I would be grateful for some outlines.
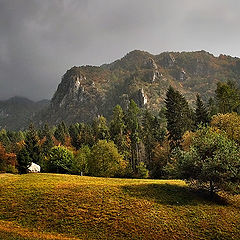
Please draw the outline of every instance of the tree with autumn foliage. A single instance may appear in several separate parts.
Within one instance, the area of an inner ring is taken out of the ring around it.
[[[7,153],[4,147],[0,141],[0,172],[7,172],[16,173],[17,171],[16,167],[17,165],[16,154],[12,153]]]
[[[226,114],[219,114],[214,116],[211,121],[211,126],[215,128],[220,132],[226,134],[228,138],[235,141],[239,146],[240,144],[240,115],[239,115],[236,113],[228,113]]]

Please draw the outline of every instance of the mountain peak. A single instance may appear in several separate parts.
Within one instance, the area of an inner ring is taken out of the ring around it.
[[[65,73],[48,107],[34,117],[36,123],[43,123],[56,124],[63,121],[69,124],[74,122],[91,121],[99,115],[103,115],[107,117],[111,115],[113,107],[118,104],[126,110],[131,99],[133,99],[140,107],[147,108],[157,113],[164,104],[165,95],[167,90],[170,85],[183,94],[191,105],[194,106],[195,98],[198,92],[204,101],[213,96],[215,91],[217,82],[227,80],[231,80],[239,83],[240,63],[240,59],[227,56],[214,57],[212,54],[202,50],[193,52],[164,52],[158,55],[154,55],[145,51],[137,50],[133,50],[120,59],[109,64],[105,64],[101,66],[74,66]],[[25,114],[25,118],[30,118],[35,113],[37,108],[35,103],[28,99],[20,97],[15,97],[8,103],[0,104],[0,126],[4,126],[1,123],[1,113],[4,124],[8,124],[10,114],[22,109],[31,113],[30,115]],[[26,102],[24,109],[17,106],[13,102]],[[15,121],[20,118],[15,116]]]

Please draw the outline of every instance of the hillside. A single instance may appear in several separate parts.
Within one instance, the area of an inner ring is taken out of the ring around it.
[[[28,125],[31,120],[37,112],[44,108],[49,104],[49,100],[44,100],[37,102],[35,102],[23,97],[13,97],[9,99],[4,101],[0,101],[0,129],[5,128],[9,130],[18,130],[25,129]]]
[[[73,67],[65,73],[51,101],[50,107],[36,116],[36,122],[48,122],[51,124],[55,124],[64,120],[68,123],[73,123],[79,121],[90,121],[95,117],[99,115],[105,115],[107,118],[111,113],[112,109],[116,104],[120,104],[123,108],[127,108],[130,99],[134,99],[137,104],[141,107],[148,108],[157,113],[163,105],[167,88],[171,85],[182,93],[193,107],[194,105],[196,94],[199,93],[205,101],[213,96],[215,91],[217,82],[231,80],[239,83],[240,67],[240,59],[222,55],[217,57],[205,51],[189,52],[165,52],[158,55],[153,55],[147,52],[138,50],[134,50],[122,58],[112,63],[103,65],[99,67],[93,66],[87,66]]]
[[[240,200],[239,196],[232,197],[226,196],[226,201],[210,201],[205,195],[189,190],[184,182],[179,180],[151,180],[98,178],[51,174],[36,174],[20,175],[0,174],[0,239],[8,240],[13,239],[124,239],[197,239],[240,239]]]
[[[138,50],[134,50],[126,55],[122,58],[109,64],[104,64],[100,66],[75,66],[68,70],[63,76],[50,102],[47,100],[38,102],[34,102],[25,98],[15,97],[5,101],[0,101],[0,128],[5,128],[11,130],[25,129],[32,120],[37,125],[41,125],[47,122],[51,125],[54,125],[64,121],[68,124],[78,122],[90,122],[99,115],[110,116],[115,105],[120,104],[125,110],[128,106],[130,99],[133,99],[140,107],[149,109],[156,113],[164,106],[165,95],[168,88],[171,85],[182,93],[193,108],[196,96],[198,92],[204,101],[206,101],[213,96],[215,91],[217,82],[230,80],[240,84],[240,59],[234,57],[223,55],[217,57],[205,51],[189,52],[165,52],[158,55],[153,55],[147,52]]]

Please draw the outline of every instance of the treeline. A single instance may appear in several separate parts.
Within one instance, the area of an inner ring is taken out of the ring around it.
[[[27,131],[13,132],[1,130],[0,135],[0,171],[5,172],[13,172],[26,173],[31,162],[39,164],[43,172],[48,172],[78,174],[97,176],[117,177],[160,178],[178,177],[191,180],[193,182],[203,183],[210,182],[212,192],[217,188],[232,189],[238,183],[240,176],[240,157],[239,153],[240,135],[240,92],[236,85],[231,82],[227,83],[218,83],[214,98],[209,100],[208,104],[204,104],[199,95],[197,94],[195,108],[191,109],[183,95],[170,86],[166,94],[165,106],[158,114],[154,114],[147,109],[140,109],[133,100],[129,104],[128,109],[124,110],[118,104],[113,110],[112,117],[108,120],[102,116],[97,117],[92,123],[78,123],[68,126],[63,122],[51,128],[46,124],[40,129],[35,129],[32,123]]]

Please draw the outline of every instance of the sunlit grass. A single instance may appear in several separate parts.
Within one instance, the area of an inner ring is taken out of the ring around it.
[[[0,179],[0,239],[120,239],[240,239],[240,196],[231,197],[227,196],[226,201],[211,201],[207,195],[190,190],[184,182],[179,180],[149,180],[98,178],[51,174],[37,174],[19,175],[1,174]]]

